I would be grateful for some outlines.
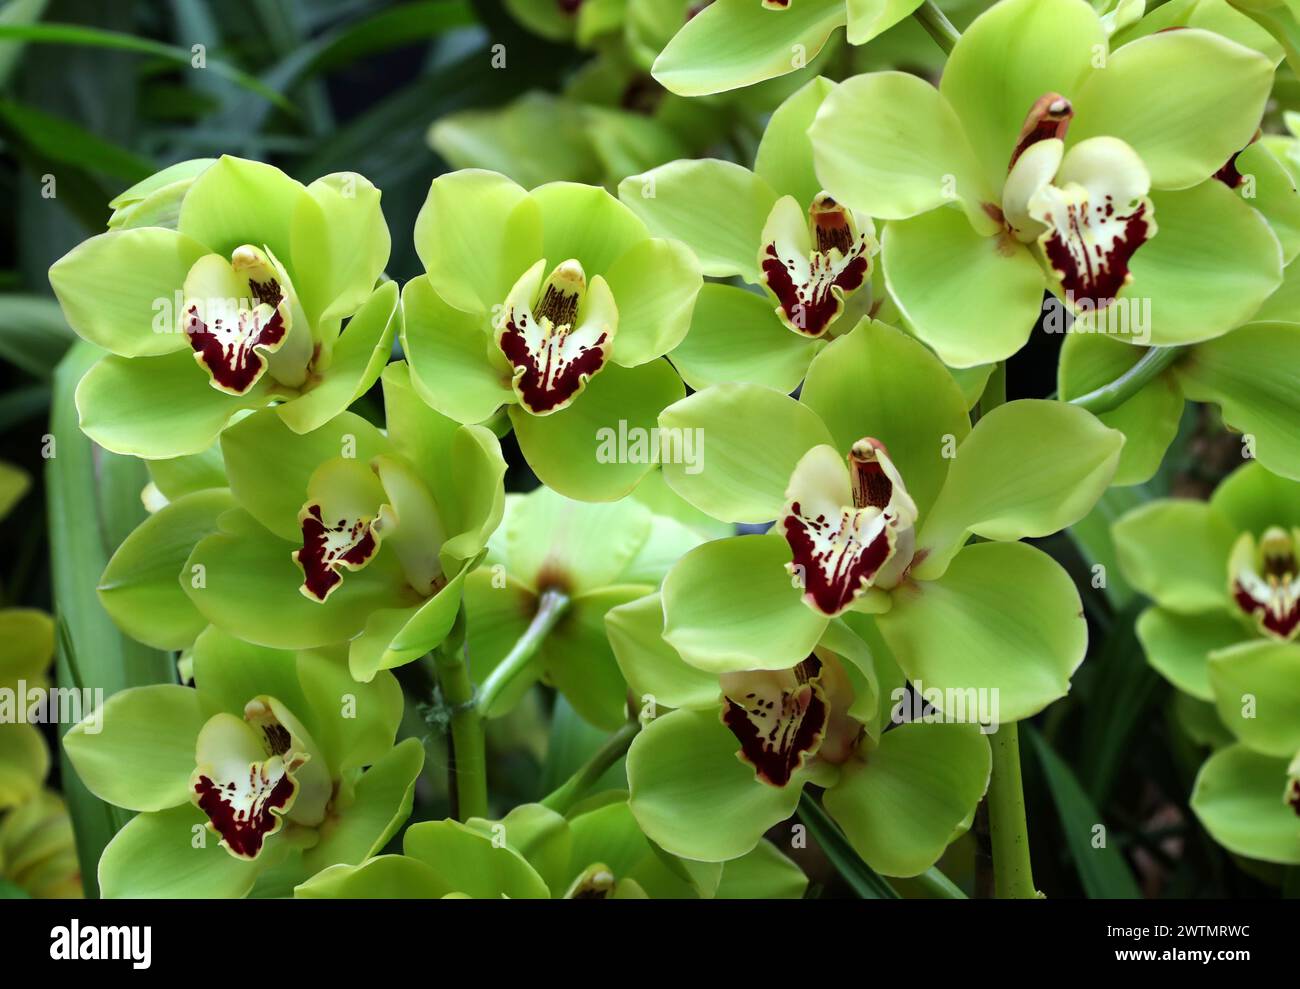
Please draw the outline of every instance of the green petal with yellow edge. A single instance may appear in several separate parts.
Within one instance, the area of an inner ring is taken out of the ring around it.
[[[718,676],[689,665],[663,638],[664,614],[661,594],[652,594],[613,608],[605,614],[605,623],[610,646],[631,691],[642,706],[648,701],[667,708],[718,708],[721,698]]]
[[[1287,781],[1289,758],[1269,757],[1238,744],[1218,750],[1201,766],[1191,798],[1191,806],[1201,823],[1215,840],[1230,851],[1254,859],[1300,866],[1300,828],[1295,811],[1282,800]]]
[[[207,375],[196,363],[189,349],[157,357],[128,359],[111,355],[104,357],[87,372],[78,385],[75,396],[82,429],[90,438],[110,451],[150,459],[163,459],[202,452],[210,445],[235,413],[266,404],[270,398],[269,379],[266,375],[243,396],[231,396],[210,386]]]
[[[760,669],[780,670],[790,668],[807,658],[825,630],[828,619],[804,604],[794,579],[785,567],[791,560],[791,549],[780,535],[730,537],[705,543],[684,556],[664,579],[664,638],[689,664],[713,673]]]
[[[1183,394],[1173,375],[1161,375],[1115,409],[1097,416],[1102,424],[1123,433],[1125,440],[1112,484],[1127,485],[1144,483],[1155,474],[1177,433],[1184,406]],[[1115,380],[1130,369],[1146,351],[1100,334],[1071,332],[1064,340],[1057,371],[1058,392],[1062,400],[1069,401]]]
[[[1237,531],[1248,531],[1257,536],[1272,526],[1287,528],[1300,528],[1300,483],[1273,474],[1258,462],[1247,462],[1235,470],[1220,483],[1210,498],[1210,504],[1232,524]]]
[[[1135,342],[1160,346],[1186,344],[1220,337],[1249,319],[1282,282],[1282,254],[1280,245],[1264,217],[1216,179],[1187,190],[1151,194],[1159,232],[1133,255],[1130,267],[1132,281],[1121,296],[1128,302],[1128,332]],[[1084,321],[1124,332],[1124,313],[1105,311]]]
[[[665,463],[663,471],[669,486],[691,504],[713,517],[726,522],[763,523],[777,518],[785,503],[785,490],[800,458],[815,445],[833,443],[829,431],[813,411],[785,394],[759,385],[721,384],[703,390],[663,410],[658,425],[683,439],[695,439],[696,462]]]
[[[173,650],[189,647],[208,622],[192,605],[180,583],[189,576],[182,570],[197,541],[217,529],[217,518],[236,504],[228,489],[214,488],[187,494],[167,504],[132,531],[110,559],[97,588],[100,600],[117,625],[132,637],[155,648]]]
[[[451,889],[474,898],[547,899],[550,895],[544,881],[522,856],[508,845],[499,845],[489,836],[455,820],[421,822],[407,829],[404,838],[404,854],[428,864]]]
[[[1028,250],[1001,233],[987,238],[974,230],[960,210],[940,207],[914,217],[887,224],[882,240],[882,265],[890,294],[916,335],[936,352],[947,366],[962,368],[999,361],[1016,353],[1027,342],[1041,310],[1045,281],[1043,272]],[[944,292],[934,292],[934,272],[945,272]]]
[[[662,356],[683,341],[690,327],[693,308],[702,284],[698,261],[688,247],[680,241],[649,238],[635,244],[615,260],[605,274],[618,308],[618,326],[612,359],[623,367],[635,367]]]
[[[348,323],[332,350],[330,365],[322,371],[320,381],[305,393],[277,407],[276,412],[294,432],[305,433],[318,428],[343,411],[372,387],[391,356],[392,344],[400,328],[401,314],[398,305],[399,294],[396,283],[388,282],[376,290]]]
[[[1210,402],[1220,405],[1225,423],[1243,434],[1243,455],[1253,456],[1271,471],[1294,480],[1300,480],[1300,433],[1293,427],[1300,411],[1294,373],[1300,359],[1300,323],[1251,323],[1215,340],[1200,344],[1175,369],[1187,397],[1193,401]]]
[[[1290,642],[1256,641],[1242,642],[1216,652],[1209,659],[1209,678],[1218,712],[1225,725],[1245,744],[1255,751],[1280,758],[1293,758],[1300,750],[1300,645]]]
[[[190,801],[190,777],[195,767],[195,744],[204,720],[197,691],[174,685],[153,685],[126,689],[108,698],[101,709],[83,719],[64,736],[63,747],[79,777],[96,796],[117,806],[140,811],[159,811]]]
[[[1068,692],[1072,675],[1084,658],[1088,638],[1078,591],[1068,574],[1050,556],[1028,545],[1016,542],[974,544],[960,551],[939,579],[909,581],[892,592],[893,608],[875,619],[895,659],[913,683],[923,682],[926,690],[986,691],[990,719],[1005,723],[1029,717]],[[954,693],[948,696],[955,705],[960,698]]]
[[[449,173],[435,178],[416,220],[414,235],[416,249],[436,293],[451,306],[468,313],[486,315],[502,302],[518,278],[542,255],[542,223],[540,211],[527,192],[511,180],[495,172],[471,169]]]
[[[381,551],[361,570],[347,572],[342,584],[322,603],[300,593],[304,573],[291,557],[303,544],[284,541],[263,529],[249,516],[238,509],[221,518],[221,530],[198,543],[186,564],[186,572],[194,575],[183,585],[198,610],[214,624],[253,643],[281,649],[313,648],[346,640],[362,631],[371,612],[405,603],[401,590],[406,584],[392,556]]]
[[[727,861],[747,854],[758,844],[767,829],[793,814],[804,785],[799,776],[783,789],[756,780],[753,768],[738,759],[739,742],[721,722],[718,711],[680,709],[651,721],[633,741],[627,759],[631,809],[646,836],[673,855],[709,862]]]
[[[792,196],[805,209],[824,188],[814,167],[813,148],[808,131],[825,99],[835,90],[837,83],[819,76],[801,87],[773,111],[766,126],[755,157],[754,172],[779,194]]]
[[[1072,99],[1092,71],[1097,52],[1106,52],[1106,36],[1099,17],[1084,0],[1005,0],[988,8],[968,26],[951,52],[942,75],[940,90],[954,108],[989,183],[999,188],[1005,178],[1020,131],[1035,101],[1051,91]]]
[[[983,203],[996,202],[1000,188],[985,180],[952,106],[931,84],[915,76],[899,72],[878,72],[849,78],[827,97],[808,132],[816,158],[817,175],[834,198],[879,219],[903,220],[945,205],[962,205],[970,223],[983,234],[993,233],[998,227],[983,211]]]
[[[633,369],[608,364],[589,381],[583,393],[570,407],[546,416],[535,416],[513,405],[509,412],[523,456],[543,483],[568,497],[592,501],[615,501],[631,491],[655,463],[650,437],[661,411],[683,396],[685,388],[667,360],[658,360]],[[630,439],[624,452],[621,436]]]
[[[1195,614],[1181,614],[1158,607],[1147,608],[1140,616],[1136,625],[1136,633],[1151,666],[1177,688],[1201,700],[1209,701],[1213,698],[1208,666],[1210,653],[1249,639],[1252,634],[1247,627],[1223,611]]]
[[[975,724],[903,724],[882,734],[879,744],[862,759],[853,759],[843,767],[839,780],[823,796],[826,809],[843,830],[850,844],[873,870],[888,876],[913,876],[925,871],[938,860],[964,820],[972,814],[988,786],[991,763],[989,743]]]
[[[1226,609],[1230,605],[1228,559],[1237,533],[1225,518],[1204,502],[1178,499],[1160,499],[1135,509],[1116,521],[1112,527],[1120,568],[1130,583],[1166,609],[1182,614]]]
[[[271,866],[284,845],[278,842],[253,861],[231,856],[206,829],[206,815],[188,802],[180,807],[137,815],[120,830],[104,850],[98,868],[99,887],[104,898],[193,899],[242,898],[250,892],[259,875]]]
[[[441,413],[460,422],[480,422],[494,414],[499,407],[516,402],[509,375],[493,365],[488,356],[488,348],[495,345],[484,329],[486,316],[462,312],[450,306],[437,295],[429,278],[416,278],[406,284],[402,294],[402,347],[410,366],[413,385],[428,404]]]
[[[830,431],[836,448],[845,455],[858,440],[869,436],[884,443],[923,519],[942,487],[951,461],[943,455],[945,447],[962,442],[970,431],[966,400],[950,374],[933,354],[903,332],[878,322],[864,320],[850,333],[833,341],[810,365],[800,401],[816,412]]]
[[[223,432],[220,441],[231,490],[241,507],[273,534],[301,546],[302,535],[299,514],[308,499],[308,485],[313,474],[323,463],[341,457],[365,463],[393,448],[380,430],[360,416],[346,411],[308,434],[297,434],[288,427],[274,410],[266,409],[247,416]],[[267,471],[267,464],[275,464],[275,471]]]
[[[717,0],[687,21],[658,56],[652,70],[653,77],[671,93],[683,96],[701,96],[745,87],[796,71],[817,56],[832,34],[846,23],[847,14],[844,0],[806,0],[775,11],[748,0]]]
[[[316,179],[305,189],[314,209],[303,202],[292,219],[293,266],[296,274],[295,287],[312,324],[351,316],[371,296],[389,258],[391,239],[380,205],[381,193],[369,180],[356,172],[338,172]]]
[[[1070,144],[1095,136],[1107,135],[1120,138],[1136,150],[1151,173],[1152,186],[1157,189],[1186,189],[1207,179],[1253,139],[1272,85],[1272,61],[1252,49],[1210,32],[1196,28],[1162,32],[1132,41],[1111,52],[1103,67],[1092,73],[1073,95],[1075,117],[1068,134]]]
[[[716,159],[674,161],[644,173],[626,178],[619,185],[620,199],[643,220],[653,235],[680,240],[688,245],[698,257],[702,274],[712,277],[740,276],[753,285],[760,282],[758,263],[764,225],[778,195],[764,179],[740,165]]]
[[[39,793],[49,768],[50,756],[41,732],[35,725],[21,722],[0,724],[0,811],[22,805]]]
[[[152,227],[133,230],[113,231],[87,239],[50,267],[49,279],[69,325],[82,337],[122,357],[153,356],[189,349],[189,341],[180,328],[180,303],[176,297],[194,263],[210,251],[202,243],[175,231]]]
[[[384,847],[410,815],[413,803],[415,782],[424,764],[423,745],[419,739],[408,738],[391,749],[366,770],[357,782],[349,804],[338,807],[321,828],[320,842],[303,853],[303,865],[310,874],[330,866],[340,864],[358,864]]]
[[[776,317],[772,303],[767,296],[729,285],[709,283],[704,285],[697,299],[689,334],[668,356],[688,384],[698,391],[711,385],[731,382],[761,385],[786,393],[794,391],[804,376],[810,360],[823,346],[823,341],[804,338],[792,332]]]
[[[971,533],[996,541],[1046,536],[1067,527],[1087,514],[1112,480],[1124,441],[1122,434],[1101,424],[1091,413],[1058,401],[1020,400],[997,407],[983,417],[960,445],[935,504],[923,523],[917,543],[919,552],[930,553],[913,568],[918,580],[937,576]]]

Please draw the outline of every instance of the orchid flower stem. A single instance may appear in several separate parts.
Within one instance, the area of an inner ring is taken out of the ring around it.
[[[525,671],[539,647],[567,612],[571,599],[564,593],[555,589],[546,589],[540,596],[536,613],[530,625],[514,644],[510,651],[485,679],[479,691],[477,706],[480,717],[487,717],[501,694]]]
[[[946,53],[951,53],[961,35],[932,0],[926,0],[913,14],[926,31]]]
[[[1135,395],[1164,371],[1186,352],[1186,347],[1152,347],[1136,363],[1117,379],[1099,388],[1070,400],[1070,404],[1077,405],[1095,414],[1101,414],[1113,410]]]
[[[995,896],[1000,899],[1038,898],[1038,894],[1033,883],[1023,789],[1017,723],[1003,723],[989,737],[992,753],[992,771],[987,800],[994,870]]]
[[[629,720],[608,738],[605,742],[580,769],[559,787],[541,801],[542,805],[563,815],[569,811],[605,773],[613,765],[625,754],[641,728],[639,721]]]
[[[464,625],[462,609],[450,636],[432,655],[443,700],[450,708],[449,784],[453,803],[453,816],[462,821],[472,817],[486,817],[488,812],[485,744],[483,724],[476,707],[474,687],[469,677],[463,653]]]

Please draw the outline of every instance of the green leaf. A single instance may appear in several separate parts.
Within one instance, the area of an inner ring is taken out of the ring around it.
[[[44,296],[7,294],[0,299],[0,357],[37,379],[48,381],[52,376],[55,368],[75,338],[69,330],[59,306]]]
[[[39,154],[47,159],[90,169],[99,173],[130,182],[138,181],[155,171],[152,163],[129,150],[97,136],[72,121],[17,102],[0,99],[0,129],[9,132],[12,138],[29,145]]]
[[[50,761],[49,753],[39,729],[34,725],[21,722],[4,725],[0,733],[0,810],[21,806],[39,793],[49,769]]]
[[[806,658],[826,630],[827,618],[803,603],[794,579],[784,567],[791,561],[791,550],[782,536],[771,534],[760,536],[741,536],[707,542],[685,555],[664,579],[664,638],[689,664],[713,673],[745,670],[790,668]]]
[[[991,761],[989,744],[976,724],[902,724],[882,734],[878,745],[864,760],[853,760],[844,766],[839,780],[826,791],[823,800],[828,812],[843,829],[849,841],[870,867],[887,876],[915,876],[933,866],[975,808],[988,786]]]
[[[958,449],[943,487],[917,538],[919,550],[931,552],[913,571],[920,580],[943,574],[944,566],[971,533],[997,541],[1049,535],[1076,522],[1088,512],[1111,481],[1124,441],[1121,433],[1103,426],[1092,414],[1066,403],[1023,399],[999,406],[983,417]]]
[[[887,881],[866,864],[852,847],[838,826],[821,806],[809,794],[803,794],[798,803],[798,816],[841,877],[845,880],[856,895],[863,899],[899,899],[899,895]]]
[[[1198,501],[1162,499],[1137,508],[1116,522],[1112,529],[1121,569],[1130,583],[1167,609],[1183,614],[1227,609],[1228,605],[1228,558],[1236,535],[1229,523],[1209,505]]]
[[[1066,840],[1067,847],[1076,865],[1083,888],[1088,897],[1096,899],[1141,899],[1141,893],[1118,847],[1110,842],[1097,847],[1094,843],[1094,827],[1103,824],[1101,816],[1065,761],[1055,753],[1038,732],[1028,727],[1027,734],[1048,784]]]
[[[991,720],[1004,723],[1029,717],[1068,692],[1071,677],[1085,656],[1088,635],[1078,591],[1066,571],[1046,554],[1024,543],[975,543],[957,554],[941,578],[905,583],[892,593],[893,608],[875,619],[895,658],[912,682],[923,681],[927,689],[954,690],[950,704],[969,696],[969,691],[991,691],[987,705],[997,704]]]

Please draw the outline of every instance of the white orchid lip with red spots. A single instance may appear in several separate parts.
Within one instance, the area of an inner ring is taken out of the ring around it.
[[[868,504],[866,498],[891,496],[884,491],[883,477],[853,484],[847,464],[831,446],[821,445],[807,452],[796,467],[786,492],[787,507],[778,523],[793,554],[787,568],[802,581],[805,603],[832,618],[850,607],[859,596],[865,592],[894,554],[898,532],[885,505]]]
[[[338,458],[324,464],[314,472],[308,483],[308,499],[298,514],[304,545],[291,556],[304,573],[304,582],[299,589],[306,597],[323,603],[343,581],[341,569],[360,570],[376,555],[380,545],[380,528],[376,524],[386,506],[386,492],[370,466],[350,459]]]
[[[1300,567],[1297,560],[1297,548],[1300,544],[1300,531],[1288,531],[1278,526],[1265,531],[1257,544],[1251,533],[1243,533],[1235,545],[1230,558],[1230,588],[1234,601],[1243,613],[1251,618],[1263,634],[1284,641],[1294,640],[1300,633]]]
[[[813,199],[806,216],[793,196],[782,197],[774,206],[764,227],[758,260],[763,282],[778,300],[777,315],[788,328],[804,337],[821,337],[844,309],[846,298],[868,280],[876,245],[870,220],[855,214],[822,191]]]
[[[758,779],[772,786],[784,787],[821,747],[829,717],[829,705],[819,680],[821,661],[813,654],[792,669],[773,671],[748,671],[724,674],[720,677],[723,694],[721,719],[742,745],[737,757],[754,768]]]
[[[246,244],[236,249],[230,262],[215,254],[200,258],[191,269],[184,284],[184,327],[198,363],[208,372],[213,387],[229,394],[244,395],[260,380],[268,365],[267,356],[281,349],[292,327],[291,300],[287,277],[279,263],[257,248]]]
[[[291,732],[278,723],[269,731],[266,725],[255,726],[231,714],[216,714],[202,728],[197,740],[196,768],[190,780],[194,803],[207,815],[210,828],[221,837],[221,844],[237,858],[256,859],[268,837],[278,832],[299,795],[299,784],[293,774],[307,762],[309,755],[294,748]]]
[[[1157,231],[1150,191],[1150,174],[1137,153],[1124,142],[1109,136],[1084,140],[1063,154],[1061,141],[1052,138],[1030,146],[1011,171],[1004,194],[1004,213],[1018,239],[1036,238],[1068,304],[1078,313],[1108,308],[1132,278],[1129,265],[1133,256]],[[1061,162],[1050,182],[1044,178],[1054,158]]]
[[[580,394],[588,380],[602,369],[610,356],[617,327],[617,307],[604,279],[596,275],[588,285],[582,265],[573,258],[559,264],[542,285],[546,261],[539,261],[521,277],[509,294],[495,334],[497,344],[514,369],[512,386],[521,404],[533,414],[544,415],[564,409]]]

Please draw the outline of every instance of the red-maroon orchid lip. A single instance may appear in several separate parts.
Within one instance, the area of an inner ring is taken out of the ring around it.
[[[323,519],[321,505],[308,505],[301,516],[303,547],[294,553],[294,558],[304,572],[303,593],[322,603],[343,580],[338,568],[360,569],[376,553],[378,544],[371,530],[371,520],[365,518],[351,519],[343,518],[330,525]]]
[[[1300,634],[1300,562],[1297,558],[1297,535],[1279,527],[1273,527],[1264,532],[1257,545],[1250,533],[1243,534],[1234,547],[1229,568],[1233,600],[1244,615],[1248,616],[1265,635],[1288,642]]]
[[[238,787],[234,780],[219,784],[203,774],[194,784],[199,806],[232,853],[241,858],[255,859],[262,849],[266,837],[277,829],[281,815],[292,802],[298,786],[290,775],[282,772],[277,776],[268,771],[269,763],[250,765],[247,786],[252,796],[248,806],[237,805],[234,798]]]
[[[773,786],[784,787],[817,751],[823,740],[829,716],[827,698],[818,680],[821,664],[814,654],[790,671],[754,671],[722,675],[724,694],[721,719],[741,743],[740,758],[754,767],[758,779]]]

